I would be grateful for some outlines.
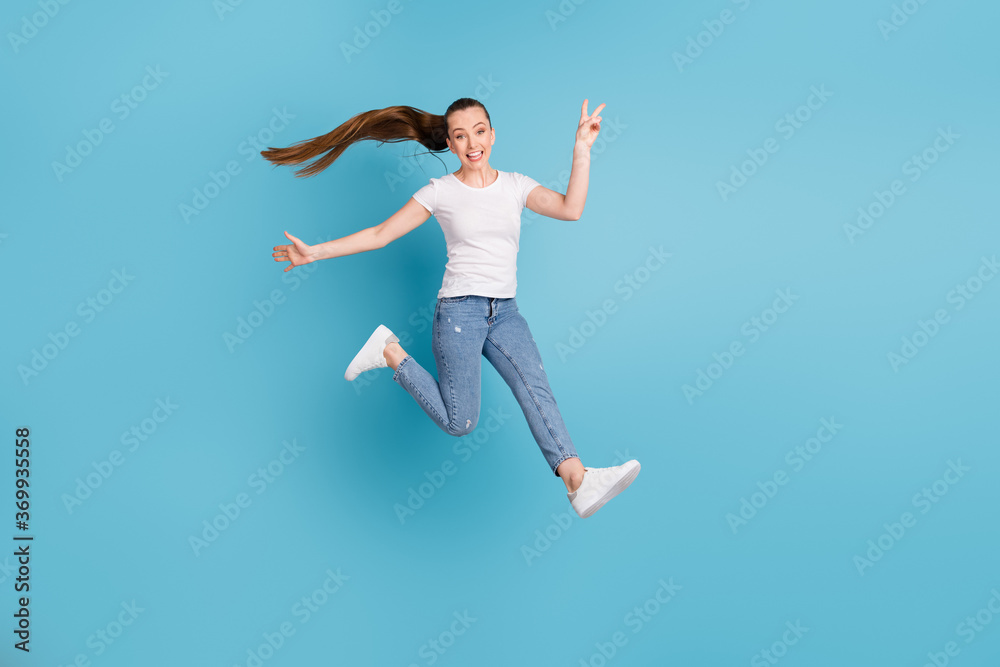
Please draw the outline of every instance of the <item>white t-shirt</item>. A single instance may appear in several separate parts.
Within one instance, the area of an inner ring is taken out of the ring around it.
[[[469,186],[450,173],[440,178],[431,178],[429,183],[413,194],[413,198],[435,216],[441,226],[446,240],[448,260],[438,298],[467,295],[507,298],[514,297],[516,290],[516,257],[519,245],[520,217],[528,195],[538,182],[522,173],[499,171],[494,183],[481,188]]]

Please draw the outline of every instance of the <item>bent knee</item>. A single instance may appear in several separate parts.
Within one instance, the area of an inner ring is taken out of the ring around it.
[[[478,416],[471,419],[466,419],[464,422],[450,423],[447,430],[449,434],[456,436],[463,436],[472,432],[476,427],[478,420]]]

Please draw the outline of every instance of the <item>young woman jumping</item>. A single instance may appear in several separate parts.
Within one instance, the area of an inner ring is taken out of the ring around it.
[[[387,367],[394,369],[393,377],[444,432],[458,437],[475,429],[480,415],[481,356],[485,356],[510,387],[523,412],[533,436],[553,473],[563,479],[572,508],[585,519],[630,485],[640,471],[640,463],[633,459],[615,467],[597,468],[583,466],[557,407],[534,339],[516,303],[516,257],[519,245],[520,219],[523,208],[559,220],[578,220],[583,212],[589,180],[590,149],[599,132],[603,103],[590,115],[584,99],[573,152],[571,174],[565,196],[547,188],[524,174],[493,169],[488,162],[496,134],[485,106],[473,98],[459,98],[441,116],[404,105],[362,112],[327,134],[284,148],[269,148],[260,154],[275,165],[299,164],[322,155],[318,160],[296,172],[296,176],[311,176],[330,166],[353,142],[368,139],[384,142],[417,141],[432,152],[448,150],[457,155],[462,167],[421,187],[399,210],[382,223],[332,241],[311,246],[285,231],[290,244],[274,246],[273,260],[291,263],[284,271],[309,263],[382,248],[421,225],[433,214],[441,225],[446,241],[448,258],[433,317],[432,346],[437,369],[437,380],[399,345],[399,338],[380,323],[347,367],[344,378],[350,381],[366,370]]]

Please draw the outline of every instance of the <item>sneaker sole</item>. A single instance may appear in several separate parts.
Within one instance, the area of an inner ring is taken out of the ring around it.
[[[629,472],[621,478],[600,499],[586,510],[581,516],[581,518],[587,518],[592,515],[611,499],[627,488],[634,480],[637,476],[641,468],[641,464],[637,463],[633,470]]]

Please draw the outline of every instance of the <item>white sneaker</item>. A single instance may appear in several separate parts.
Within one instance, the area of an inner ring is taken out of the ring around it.
[[[383,353],[386,346],[389,342],[396,342],[400,340],[388,328],[380,324],[372,334],[361,349],[350,363],[345,373],[345,379],[352,382],[357,376],[366,371],[378,368],[389,367]]]
[[[587,518],[593,514],[611,499],[627,488],[637,476],[641,466],[637,460],[633,459],[621,465],[612,467],[600,468],[585,467],[585,473],[581,484],[576,491],[566,494],[573,507],[581,518]]]

